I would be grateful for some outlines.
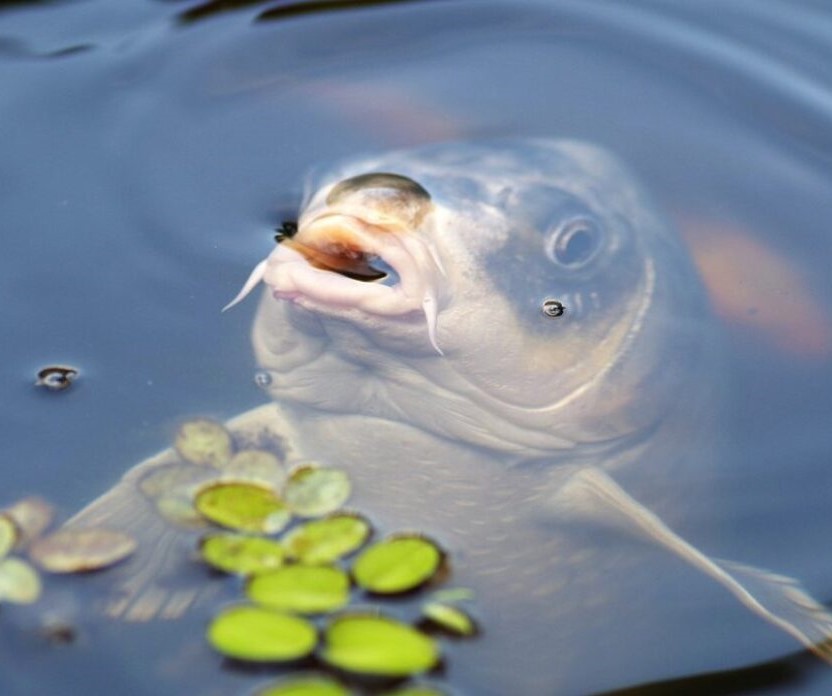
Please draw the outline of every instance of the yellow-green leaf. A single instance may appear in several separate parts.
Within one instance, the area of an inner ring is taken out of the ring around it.
[[[466,637],[474,636],[478,631],[475,623],[468,614],[458,607],[434,601],[425,603],[422,608],[422,615],[434,625],[451,634]]]
[[[279,662],[296,660],[310,654],[317,643],[317,632],[311,623],[299,617],[252,605],[241,604],[229,607],[220,612],[209,625],[207,639],[214,649],[227,657],[256,662]]]
[[[330,566],[311,566],[293,565],[251,577],[246,586],[246,593],[249,598],[259,604],[275,609],[311,614],[329,612],[343,607],[349,601],[349,578],[341,569]]]
[[[34,568],[24,561],[13,557],[0,560],[0,602],[6,601],[17,604],[29,604],[35,602],[40,596],[42,589],[41,580]]]
[[[205,562],[216,569],[229,573],[247,575],[274,570],[282,566],[284,558],[284,550],[279,542],[260,537],[230,534],[205,536],[200,543],[200,554]]]
[[[197,493],[194,503],[196,508],[205,518],[222,526],[239,531],[267,534],[275,533],[283,529],[290,521],[290,514],[283,502],[272,489],[260,485],[247,482],[223,482],[208,485]]]
[[[256,691],[253,696],[350,696],[350,692],[341,684],[331,679],[325,677],[312,675],[308,676],[298,676],[270,684]]]
[[[431,579],[440,567],[443,559],[443,554],[435,543],[428,539],[420,536],[401,535],[384,540],[369,547],[358,556],[352,568],[353,577],[359,586],[371,592],[382,594],[391,594],[405,592],[416,588]]]
[[[437,664],[440,654],[435,641],[408,625],[387,617],[371,614],[352,614],[337,618],[326,628],[321,656],[327,663],[344,670],[357,673],[394,677],[402,677],[425,672]]]
[[[18,539],[18,530],[16,524],[6,515],[0,512],[0,558],[6,556],[14,547]]]
[[[283,543],[288,555],[305,564],[323,564],[332,563],[360,547],[370,535],[371,527],[367,520],[358,515],[349,513],[337,513],[323,519],[308,522],[295,528],[284,537]]]

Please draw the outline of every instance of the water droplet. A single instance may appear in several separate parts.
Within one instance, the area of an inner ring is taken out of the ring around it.
[[[42,368],[37,374],[37,379],[34,385],[44,387],[52,391],[61,391],[67,389],[79,375],[79,369],[59,364]]]
[[[543,314],[549,317],[554,318],[562,316],[565,310],[564,306],[560,301],[552,299],[548,299],[543,302],[541,307]]]
[[[259,371],[254,375],[254,380],[256,385],[262,388],[267,388],[271,384],[272,380],[270,373],[266,371]]]

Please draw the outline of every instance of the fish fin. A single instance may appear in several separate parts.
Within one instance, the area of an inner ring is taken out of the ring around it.
[[[205,529],[180,526],[164,518],[157,510],[156,503],[143,493],[140,486],[145,477],[163,467],[182,465],[178,455],[171,447],[133,467],[111,488],[65,522],[64,528],[104,527],[126,533],[137,541],[137,551],[122,563],[101,573],[100,577],[106,588],[99,599],[101,612],[108,617],[133,622],[181,618],[190,608],[215,598],[221,585],[213,581],[207,573],[199,573],[192,559],[198,535]],[[288,443],[292,437],[275,404],[269,403],[251,410],[226,423],[240,449],[260,447],[273,450],[282,461],[293,455]]]
[[[824,660],[832,663],[832,615],[829,610],[810,597],[795,579],[737,563],[710,558],[671,530],[659,517],[633,498],[602,470],[582,467],[562,482],[553,502],[561,516],[599,521],[612,525],[668,550],[722,585],[750,610],[791,635]]]
[[[426,320],[429,339],[431,344],[440,356],[444,356],[444,353],[438,345],[436,333],[438,316],[437,303],[435,294],[431,292],[426,292],[422,302],[422,307]]]

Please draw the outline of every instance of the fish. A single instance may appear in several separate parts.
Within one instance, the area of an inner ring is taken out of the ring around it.
[[[473,588],[482,613],[483,637],[456,648],[449,673],[482,694],[589,693],[706,668],[726,647],[746,641],[701,607],[726,613],[728,625],[750,626],[742,612],[772,626],[826,661],[832,661],[832,615],[793,578],[744,563],[717,559],[697,544],[697,525],[711,513],[711,492],[721,476],[718,415],[725,385],[719,378],[721,337],[695,269],[671,225],[631,171],[609,151],[573,139],[516,139],[438,143],[354,158],[323,170],[311,183],[294,228],[254,270],[227,310],[264,285],[251,332],[259,380],[270,401],[228,421],[237,441],[273,445],[288,465],[311,460],[344,469],[354,483],[353,507],[370,513],[388,529],[416,530],[435,538],[449,554],[456,582]],[[141,544],[136,558],[118,569],[107,615],[131,621],[180,617],[199,601],[204,587],[166,582],[183,572],[182,534],[161,517],[139,488],[149,474],[177,460],[169,449],[128,471],[121,481],[66,523],[71,527],[103,525],[135,534]],[[755,657],[786,648],[767,633]],[[688,592],[702,598],[701,606],[681,601]]]

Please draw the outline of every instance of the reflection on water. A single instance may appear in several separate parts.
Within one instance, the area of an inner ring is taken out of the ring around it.
[[[498,135],[573,137],[600,143],[631,163],[678,225],[705,275],[729,340],[726,409],[712,434],[731,443],[708,507],[686,501],[685,532],[711,553],[798,576],[820,599],[832,600],[832,571],[823,550],[829,535],[830,370],[828,274],[832,95],[828,84],[832,16],[822,2],[739,2],[717,8],[689,3],[614,2],[195,3],[89,2],[5,4],[0,14],[0,109],[8,135],[0,146],[0,201],[6,234],[0,282],[4,299],[0,420],[6,503],[33,491],[54,500],[67,516],[114,483],[121,473],[168,442],[177,418],[198,412],[227,418],[262,402],[247,341],[252,306],[219,315],[254,261],[270,251],[274,227],[291,218],[304,195],[306,172],[354,153],[438,140]],[[68,682],[93,692],[108,683],[131,693],[183,693],[182,663],[216,674],[217,660],[199,640],[206,613],[173,627],[102,625],[84,617],[76,598],[86,591],[81,581],[49,588],[76,609],[80,638],[69,647],[44,643],[30,614],[3,606],[3,693],[52,692]],[[678,583],[655,601],[686,610],[723,637],[719,647],[687,643],[670,628],[651,635],[611,626],[610,637],[628,634],[660,654],[661,668],[640,670],[644,681],[675,679],[634,693],[827,693],[832,675],[815,661],[800,655],[737,672],[731,670],[790,654],[794,645],[709,590],[693,585],[684,570],[666,569]],[[602,679],[620,668],[612,654],[586,651],[583,665],[594,678],[562,687],[565,694],[632,686]],[[78,365],[83,378],[58,397],[30,386],[37,369],[52,363]],[[247,690],[262,677],[223,669],[217,688]],[[476,646],[453,647],[448,679],[466,690],[453,665],[475,663]],[[293,21],[256,22],[272,12]],[[726,606],[715,618],[696,609]],[[502,607],[495,607],[490,624],[498,627]],[[696,440],[679,444],[686,452],[701,446]]]

